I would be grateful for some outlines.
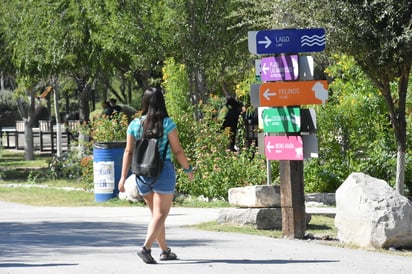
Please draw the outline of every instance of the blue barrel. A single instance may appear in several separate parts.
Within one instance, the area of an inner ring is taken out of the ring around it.
[[[121,176],[122,162],[123,155],[126,144],[126,142],[101,142],[94,144],[93,151],[94,188],[95,198],[95,202],[103,202],[111,199],[117,197],[118,193],[118,182]]]

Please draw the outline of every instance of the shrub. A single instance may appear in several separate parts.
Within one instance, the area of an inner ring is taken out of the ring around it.
[[[201,104],[197,106],[198,110],[203,114],[203,118],[190,124],[190,131],[195,141],[186,147],[186,151],[195,167],[195,179],[190,182],[180,168],[178,171],[178,180],[177,191],[196,196],[204,196],[210,199],[216,198],[223,199],[227,199],[227,195],[229,188],[251,185],[266,184],[266,161],[263,155],[256,154],[255,148],[243,147],[239,152],[232,152],[227,149],[229,140],[229,130],[221,130],[222,121],[218,118],[216,106],[218,105],[216,100],[221,100],[223,103],[223,99],[211,96],[209,102],[205,104]],[[243,137],[239,135],[239,144],[243,143]],[[189,131],[189,128],[182,131]]]
[[[72,150],[66,153],[60,157],[53,155],[48,162],[48,167],[47,176],[51,179],[65,178],[72,179],[76,179],[81,177],[81,173],[79,167],[80,159],[79,154],[76,150]]]
[[[89,155],[90,156],[84,156],[80,161],[80,169],[82,180],[84,181],[85,185],[84,187],[87,189],[92,189],[94,186],[93,161],[93,156]]]
[[[85,129],[90,134],[88,134],[91,138],[93,142],[105,142],[126,141],[126,131],[128,126],[129,120],[128,116],[122,112],[117,112],[108,117],[104,115],[99,117],[95,117],[89,124]]]
[[[266,183],[266,162],[262,155],[256,155],[255,150],[244,147],[238,152],[234,153],[227,150],[230,132],[221,129],[222,121],[218,114],[226,99],[215,96],[210,96],[208,102],[201,102],[194,107],[189,101],[189,84],[185,66],[175,63],[173,59],[168,59],[163,69],[163,85],[166,91],[165,99],[169,115],[176,123],[179,133],[179,137],[186,154],[191,162],[196,168],[194,181],[190,181],[177,164],[177,191],[194,196],[204,196],[210,199],[215,198],[226,199],[229,188],[234,187]],[[240,133],[239,143],[241,147],[244,142]]]
[[[393,185],[395,176],[396,164],[396,147],[392,128],[389,122],[387,111],[381,94],[373,86],[354,61],[352,57],[336,55],[336,63],[328,68],[326,72],[335,80],[329,86],[331,93],[328,103],[323,106],[316,106],[318,129],[317,135],[319,142],[319,159],[312,159],[305,164],[305,191],[310,192],[334,192],[347,177],[353,172],[363,172],[384,180]]]

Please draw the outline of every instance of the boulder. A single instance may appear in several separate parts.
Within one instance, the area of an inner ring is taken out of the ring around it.
[[[229,208],[221,210],[221,211],[217,220],[217,224],[227,224],[243,226],[249,226],[254,227],[258,229],[282,229],[282,208]],[[311,219],[311,214],[305,214],[305,220],[307,226]]]
[[[139,193],[138,192],[136,182],[136,178],[134,174],[132,174],[126,179],[125,186],[125,192],[119,192],[119,199],[124,200],[133,201],[131,202],[143,201],[143,199]]]
[[[254,227],[258,229],[281,229],[282,225],[281,208],[229,208],[221,211],[217,221],[218,224],[231,224],[245,226],[250,226]]]
[[[412,247],[412,203],[405,197],[399,194],[383,180],[377,179],[362,173],[352,173],[336,191],[336,208],[335,225],[338,231],[338,239],[343,242],[369,248]]]
[[[321,205],[331,205],[336,206],[335,193],[307,193],[309,194],[305,194],[305,201],[306,203],[310,203],[314,205],[318,204]]]
[[[231,205],[243,208],[263,208],[280,207],[280,187],[272,185],[253,185],[255,186],[250,186],[234,188],[229,189],[228,194],[228,200]]]

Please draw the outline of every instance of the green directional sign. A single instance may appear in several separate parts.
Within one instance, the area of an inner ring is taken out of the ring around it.
[[[264,132],[280,133],[289,132],[300,132],[301,125],[301,121],[300,108],[298,107],[280,107],[278,108],[268,108],[263,110],[262,115],[263,126]]]

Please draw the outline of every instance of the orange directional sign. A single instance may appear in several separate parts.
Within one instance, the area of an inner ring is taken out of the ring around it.
[[[259,88],[259,94],[260,106],[294,106],[299,105],[324,104],[328,98],[328,83],[324,80],[316,80],[314,81],[305,81],[283,82],[270,82],[261,84]]]

